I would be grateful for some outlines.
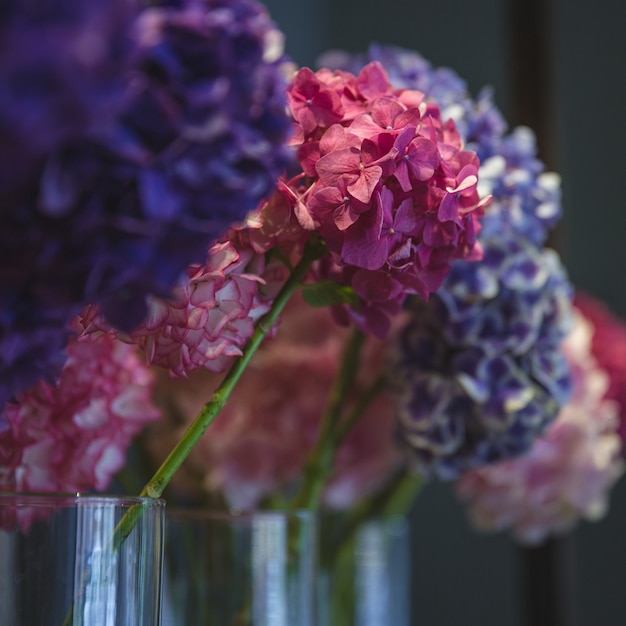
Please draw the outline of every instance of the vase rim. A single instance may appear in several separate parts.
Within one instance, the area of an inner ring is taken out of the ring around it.
[[[72,506],[76,505],[85,506],[116,506],[124,508],[129,508],[136,505],[161,508],[165,506],[165,500],[148,497],[105,493],[61,492],[18,492],[0,491],[0,505],[21,506],[45,506],[49,504],[56,506]]]

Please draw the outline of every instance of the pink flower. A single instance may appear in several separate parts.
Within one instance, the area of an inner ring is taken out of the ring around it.
[[[575,298],[575,304],[588,320],[593,324],[592,351],[600,367],[607,372],[609,379],[609,386],[605,396],[617,402],[620,416],[619,432],[622,442],[626,442],[626,323],[621,319],[617,317],[601,302],[589,296],[578,292]]]
[[[366,282],[381,283],[381,272],[388,276],[388,285],[394,285],[395,310],[399,310],[407,295],[416,294],[425,299],[440,286],[453,260],[458,258],[479,259],[481,251],[476,239],[486,199],[480,199],[477,190],[479,161],[475,153],[463,149],[460,135],[451,121],[443,122],[437,105],[425,102],[421,92],[393,89],[382,66],[376,62],[368,65],[355,76],[346,72],[299,70],[288,90],[292,114],[299,129],[294,140],[303,175],[296,178],[299,188],[291,191],[289,182],[282,185],[282,192],[291,199],[294,211],[303,228],[318,231],[325,241],[333,260],[332,278],[353,287],[362,300],[360,307],[346,310],[348,317],[365,331],[381,335],[389,325],[380,319],[389,314],[390,307],[364,297]],[[360,289],[351,280],[359,275]]]
[[[303,68],[297,73],[288,93],[288,100],[295,119],[306,134],[311,134],[318,126],[327,127],[340,120],[343,115],[340,98],[336,92],[322,83],[309,68]]]
[[[529,452],[522,457],[467,472],[457,483],[458,496],[468,502],[470,518],[477,529],[491,531],[510,529],[519,541],[530,544],[540,543],[549,535],[568,531],[579,519],[596,520],[605,515],[608,505],[608,492],[622,474],[621,442],[617,432],[619,422],[617,405],[606,397],[609,381],[605,372],[600,369],[591,352],[591,338],[594,327],[578,313],[573,331],[564,344],[564,350],[573,370],[574,389],[572,398],[548,429],[533,445]]]
[[[282,283],[287,271],[276,271],[275,266],[266,264],[264,253],[271,247],[282,247],[288,257],[290,248],[301,248],[302,228],[291,229],[283,222],[288,218],[280,204],[267,202],[267,218],[274,221],[264,229],[263,216],[259,213],[250,215],[245,225],[230,230],[208,249],[206,265],[190,267],[186,278],[180,282],[169,300],[152,297],[148,300],[148,315],[142,324],[130,333],[123,334],[107,326],[96,307],[88,307],[81,318],[85,334],[113,333],[124,340],[138,345],[142,350],[148,363],[164,367],[175,377],[185,377],[194,369],[205,368],[214,372],[223,372],[231,364],[233,358],[242,354],[242,347],[253,334],[255,322],[268,310],[277,288],[273,283]]]
[[[186,465],[188,476],[202,476],[205,490],[222,492],[231,506],[247,509],[257,506],[264,498],[291,493],[300,478],[306,457],[314,444],[329,390],[337,372],[339,359],[346,337],[346,330],[337,326],[326,310],[312,308],[296,298],[289,305],[277,335],[264,343],[250,363],[231,398],[210,428],[210,434],[201,439]],[[382,395],[367,411],[362,420],[346,439],[337,456],[334,473],[326,492],[326,504],[338,508],[348,507],[360,497],[381,484],[400,460],[393,438],[394,413],[388,398]],[[157,398],[170,408],[169,415],[182,417],[182,423],[168,422],[176,432],[193,419],[219,381],[217,377],[198,371],[185,380],[166,380],[156,386]],[[362,370],[366,373],[359,381],[359,390],[372,380],[381,366],[383,344],[369,338],[364,354]],[[169,439],[165,433],[155,432],[148,442],[156,456],[164,454],[159,442]],[[179,481],[179,491],[187,488]]]
[[[339,181],[346,182],[346,192],[356,200],[363,203],[369,203],[373,193],[380,183],[384,171],[383,167],[388,169],[397,153],[389,136],[382,135],[388,141],[382,141],[380,135],[375,142],[364,138],[359,148],[353,147],[339,148],[321,157],[316,164],[316,171],[319,177],[319,188],[336,187]]]
[[[68,346],[68,359],[57,384],[41,381],[17,396],[17,402],[8,404],[1,410],[8,427],[0,433],[0,464],[2,480],[0,488],[12,491],[73,492],[106,489],[113,475],[124,465],[126,450],[135,435],[149,422],[161,415],[151,401],[153,375],[140,361],[133,346],[126,345],[108,334],[71,342]]]

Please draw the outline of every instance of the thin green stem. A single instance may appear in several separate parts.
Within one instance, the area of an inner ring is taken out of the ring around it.
[[[314,261],[320,258],[325,252],[324,244],[318,238],[311,238],[305,246],[302,258],[293,270],[275,299],[270,310],[257,323],[253,334],[244,347],[243,354],[236,359],[220,385],[161,465],[141,491],[140,496],[156,499],[161,496],[165,488],[207,429],[221,411],[252,357],[282,312],[288,301],[304,279]],[[132,531],[141,517],[144,507],[139,503],[128,510],[117,524],[112,539],[116,551]],[[68,624],[74,611],[72,606],[63,624]]]
[[[307,244],[302,258],[275,299],[269,312],[258,321],[253,335],[247,343],[242,354],[233,364],[211,399],[203,408],[154,475],[146,485],[140,495],[155,498],[159,498],[175,473],[224,406],[252,357],[282,312],[285,306],[308,272],[312,263],[320,256],[322,244],[316,240],[310,240]]]
[[[339,372],[329,396],[329,400],[321,422],[320,429],[316,443],[308,457],[303,470],[302,484],[292,503],[292,509],[303,508],[313,510],[318,508],[322,492],[326,482],[331,472],[336,449],[335,436],[340,424],[340,417],[357,374],[359,358],[364,339],[363,333],[355,328],[345,347]]]

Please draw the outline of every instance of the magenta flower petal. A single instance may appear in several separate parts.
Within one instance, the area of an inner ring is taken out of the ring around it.
[[[354,147],[336,149],[332,152],[321,157],[316,165],[316,171],[320,178],[320,181],[323,186],[337,186],[339,179],[348,174],[358,175],[360,165],[361,165],[360,153],[358,149]]]
[[[382,168],[376,165],[365,168],[365,166],[359,173],[357,180],[348,185],[347,189],[354,198],[359,201],[365,203],[369,202],[382,176]]]

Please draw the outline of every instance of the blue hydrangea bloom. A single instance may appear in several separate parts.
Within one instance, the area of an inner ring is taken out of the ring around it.
[[[502,237],[487,242],[483,261],[478,263],[455,263],[443,286],[428,303],[412,302],[412,316],[399,341],[394,364],[400,431],[422,473],[446,479],[456,478],[462,471],[523,453],[555,417],[570,394],[569,368],[559,345],[569,330],[572,290],[556,253],[519,240]]]

